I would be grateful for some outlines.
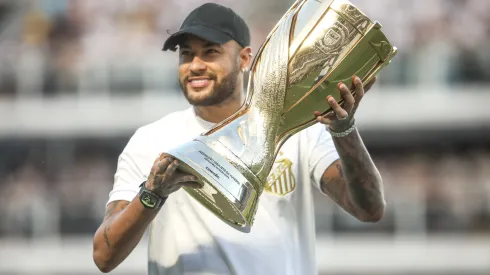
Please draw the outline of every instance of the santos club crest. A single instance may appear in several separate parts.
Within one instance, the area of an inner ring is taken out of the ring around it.
[[[283,157],[281,152],[274,164],[272,169],[267,179],[267,183],[264,190],[269,193],[277,195],[283,196],[291,192],[295,189],[296,185],[296,181],[292,169],[292,162],[288,159]]]

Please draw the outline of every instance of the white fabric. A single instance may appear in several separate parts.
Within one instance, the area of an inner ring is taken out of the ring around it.
[[[254,224],[250,233],[242,233],[230,227],[220,220],[198,203],[184,191],[180,190],[170,196],[160,212],[150,226],[149,265],[149,274],[169,274],[176,275],[187,274],[292,275],[316,275],[314,214],[312,192],[317,191],[322,174],[338,157],[333,141],[323,125],[317,124],[291,137],[282,147],[272,171],[281,163],[285,164],[290,163],[294,181],[290,179],[289,186],[296,185],[292,191],[284,195],[278,195],[276,189],[262,194]],[[198,122],[193,108],[166,115],[162,119],[137,130],[120,156],[114,184],[108,203],[117,200],[132,200],[138,193],[140,184],[145,180],[154,162],[160,153],[191,139],[212,125],[203,121]]]

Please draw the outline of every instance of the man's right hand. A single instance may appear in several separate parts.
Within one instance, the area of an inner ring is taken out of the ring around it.
[[[167,197],[172,193],[178,190],[182,187],[200,188],[203,186],[196,180],[198,180],[196,176],[185,173],[178,170],[180,162],[170,155],[163,152],[156,160],[154,163],[147,181],[144,186],[150,190],[163,197]]]

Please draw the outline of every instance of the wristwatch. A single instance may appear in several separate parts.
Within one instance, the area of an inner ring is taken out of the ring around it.
[[[146,181],[140,185],[139,199],[145,208],[152,209],[158,209],[162,207],[168,197],[161,197],[161,196],[146,188],[145,185]]]

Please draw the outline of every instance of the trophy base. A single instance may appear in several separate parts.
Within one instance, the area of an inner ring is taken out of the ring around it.
[[[184,187],[184,190],[190,194],[190,195],[227,224],[240,231],[246,233],[250,232],[257,206],[260,193],[254,187],[252,183],[254,179],[250,181],[244,175],[252,174],[245,165],[241,165],[239,161],[232,153],[223,146],[219,153],[203,143],[197,140],[193,140],[167,152],[181,162],[179,169],[183,172],[196,176],[203,187],[199,189]]]

